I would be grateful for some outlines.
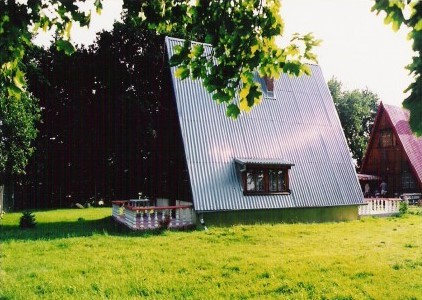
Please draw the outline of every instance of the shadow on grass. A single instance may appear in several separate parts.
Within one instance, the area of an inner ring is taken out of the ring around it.
[[[156,230],[152,231],[133,231],[123,225],[118,223],[110,216],[102,219],[90,220],[81,219],[73,222],[62,222],[38,223],[35,228],[27,229],[20,229],[18,225],[0,225],[0,241],[21,240],[48,240],[73,237],[87,237],[95,235],[128,236],[128,237],[141,236],[147,237],[160,234],[164,231]]]

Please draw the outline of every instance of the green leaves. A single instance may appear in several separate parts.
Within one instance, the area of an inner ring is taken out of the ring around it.
[[[310,34],[303,36],[295,35],[292,43],[285,48],[280,48],[275,41],[277,36],[282,35],[284,26],[280,13],[281,4],[279,0],[258,1],[254,0],[244,0],[222,1],[218,0],[202,1],[180,0],[154,0],[138,2],[123,1],[130,22],[138,23],[145,22],[149,28],[161,34],[186,37],[192,40],[204,41],[212,46],[212,53],[206,55],[204,46],[187,41],[182,45],[174,47],[175,52],[169,62],[170,66],[177,67],[176,75],[182,79],[188,78],[201,79],[205,87],[213,96],[216,102],[236,105],[236,91],[240,88],[243,74],[258,70],[262,76],[278,77],[282,71],[294,75],[309,74],[309,69],[303,64],[307,61],[317,61],[311,49],[319,43]],[[41,28],[45,30],[54,29],[57,39],[54,46],[69,55],[75,52],[75,48],[70,41],[70,32],[74,22],[79,22],[81,26],[89,25],[92,14],[81,12],[73,2],[66,1],[50,0],[48,8],[42,0],[28,1],[28,7],[20,10],[22,25],[16,19],[10,23],[10,15],[0,10],[0,31],[11,31],[19,23],[18,34],[22,39],[16,44],[11,43],[13,52],[9,61],[0,60],[1,66],[6,62],[14,64],[9,73],[2,73],[7,79],[9,93],[17,96],[25,87],[24,73],[16,73],[25,51],[23,45],[31,45],[28,25],[32,24],[35,31]],[[248,94],[243,97],[242,107],[245,111],[260,103],[261,93],[249,78],[242,85],[248,85]],[[93,0],[97,14],[102,13],[102,0]]]
[[[328,81],[328,86],[332,95],[337,112],[339,116],[346,139],[350,150],[357,162],[357,166],[360,166],[367,147],[369,134],[370,134],[377,110],[377,102],[379,99],[378,95],[366,89],[362,90],[344,91],[342,88],[342,83],[336,79],[333,78]]]
[[[34,149],[31,144],[37,135],[36,124],[40,118],[38,105],[35,99],[31,97],[28,93],[20,91],[17,87],[12,85],[8,87],[8,93],[16,93],[20,96],[12,97],[8,96],[6,92],[0,88],[0,119],[2,123],[0,127],[0,158],[0,175],[8,174],[13,175],[23,174],[29,157],[33,153]]]
[[[177,69],[176,68],[175,75],[176,77],[182,79],[182,80],[188,78],[190,74],[190,71],[187,67],[183,66],[182,66]]]
[[[230,103],[231,97],[227,92],[223,91],[219,90],[221,91],[217,91],[214,95],[213,93],[212,99],[218,103],[218,104],[225,103]]]
[[[22,91],[17,86],[13,84],[9,84],[7,87],[7,91],[9,96],[12,98],[20,99],[21,97],[21,93]]]
[[[102,5],[102,1],[100,0],[95,0],[95,1],[94,5],[96,9],[96,13],[100,15],[103,7]]]
[[[25,86],[26,84],[24,76],[24,73],[20,70],[18,69],[16,72],[15,76],[13,78],[13,82],[18,89],[22,91],[24,91]]]
[[[422,116],[422,103],[421,99],[422,97],[421,90],[416,88],[412,90],[414,91],[412,95],[407,98],[403,103],[404,108],[408,109],[411,112],[409,122],[410,126],[414,132],[416,136],[421,137],[422,135],[422,128],[421,124]]]
[[[65,53],[65,54],[69,55],[73,54],[76,50],[74,46],[69,41],[61,39],[61,40],[56,41],[56,47],[58,51],[64,51]]]
[[[411,30],[408,35],[409,39],[413,40],[413,50],[417,53],[413,58],[413,62],[406,67],[414,77],[414,82],[405,90],[411,92],[409,96],[404,101],[402,105],[410,110],[410,126],[416,135],[421,136],[422,134],[422,119],[421,115],[422,101],[422,1],[416,0],[403,1],[397,0],[377,0],[371,10],[375,11],[377,15],[381,12],[385,12],[386,14],[384,21],[385,24],[391,24],[394,31],[397,31],[403,24]]]
[[[204,49],[203,45],[198,44],[193,46],[191,51],[192,57],[198,58],[204,53]]]
[[[226,112],[226,116],[232,118],[232,119],[236,119],[239,115],[240,114],[240,110],[237,105],[233,104],[229,104],[227,107]]]
[[[232,117],[237,116],[240,111],[248,112],[262,101],[262,94],[257,83],[253,79],[253,72],[257,70],[262,77],[266,76],[276,78],[283,72],[296,76],[304,74],[310,74],[310,68],[304,63],[309,62],[316,62],[316,56],[311,50],[320,43],[310,34],[303,36],[295,34],[290,45],[285,48],[280,48],[276,42],[276,37],[283,34],[284,25],[279,13],[281,5],[279,0],[261,1],[250,0],[246,1],[224,1],[213,0],[204,2],[180,1],[187,5],[187,13],[191,18],[183,18],[183,16],[174,16],[167,22],[171,24],[181,18],[186,23],[185,30],[193,36],[204,37],[204,41],[212,46],[212,55],[206,55],[202,45],[192,43],[175,46],[173,55],[170,60],[170,66],[179,66],[176,75],[180,78],[186,78],[189,72],[189,77],[202,79],[204,86],[208,92],[213,93],[212,98],[218,103],[228,103],[228,114]],[[147,9],[153,9],[154,5],[150,2],[143,11],[153,17],[153,12]],[[177,7],[176,3],[169,1],[165,1],[167,11],[168,6]],[[163,6],[155,6],[155,15],[159,15],[159,10],[163,11]],[[240,88],[240,94],[238,103],[236,95]]]

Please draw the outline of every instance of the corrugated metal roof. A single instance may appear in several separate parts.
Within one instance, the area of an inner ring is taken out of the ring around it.
[[[409,159],[410,163],[413,167],[415,171],[418,178],[419,182],[422,182],[422,137],[416,137],[412,132],[409,123],[409,111],[403,108],[395,106],[382,103],[381,105],[383,106],[390,119],[392,124]]]
[[[241,164],[260,165],[268,165],[287,166],[294,166],[294,163],[281,159],[267,159],[247,158],[235,158],[234,160],[239,163]]]
[[[174,76],[175,68],[171,68],[173,85],[190,179],[195,211],[237,210],[303,207],[318,207],[363,204],[363,196],[341,126],[329,91],[319,66],[311,65],[312,75],[293,79],[284,74],[279,79],[274,81],[274,99],[266,99],[248,114],[242,114],[236,121],[225,117],[225,106],[216,103],[202,85],[202,81],[187,79],[181,81]],[[263,195],[243,196],[241,177],[235,166],[235,158],[247,158],[252,162],[285,161],[295,164],[289,172],[290,195]],[[169,58],[173,53],[173,49],[176,44],[182,44],[182,40],[166,38]],[[211,53],[209,45],[205,45],[205,51]]]

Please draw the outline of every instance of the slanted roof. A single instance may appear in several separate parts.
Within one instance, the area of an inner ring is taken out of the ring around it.
[[[381,103],[382,108],[384,109],[391,123],[392,128],[396,133],[403,148],[408,158],[410,165],[419,181],[422,182],[422,137],[416,137],[412,132],[410,128],[409,121],[409,111],[403,108],[391,105]]]
[[[192,192],[196,212],[207,211],[288,208],[299,207],[318,207],[363,204],[363,196],[341,126],[328,88],[319,66],[311,65],[312,75],[293,78],[283,74],[280,78],[274,81],[274,99],[268,98],[248,114],[242,114],[236,121],[225,117],[225,106],[217,104],[203,86],[200,80],[180,80],[174,76],[175,68],[171,68],[172,80]],[[235,158],[246,158],[250,161],[286,161],[294,164],[289,172],[290,195],[243,195],[240,175],[236,167]],[[174,46],[184,41],[167,37],[166,42],[169,58],[173,53]],[[210,46],[204,45],[206,55],[212,52]]]

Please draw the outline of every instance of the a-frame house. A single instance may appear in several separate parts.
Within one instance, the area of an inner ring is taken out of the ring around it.
[[[256,74],[256,79],[261,85],[266,99],[249,113],[241,116],[235,121],[225,117],[225,106],[218,106],[199,80],[181,80],[175,76],[175,68],[171,68],[171,80],[172,98],[169,102],[175,109],[174,117],[162,121],[164,125],[172,120],[176,121],[167,127],[171,147],[182,149],[180,157],[181,163],[177,168],[173,168],[173,176],[160,183],[156,196],[158,205],[192,203],[197,219],[203,219],[208,223],[220,224],[286,221],[316,221],[357,219],[358,215],[358,206],[363,204],[363,196],[332,98],[319,66],[311,65],[312,75],[293,78],[283,74],[270,85]],[[175,182],[185,177],[187,192],[161,194],[171,182]],[[166,38],[167,57],[172,57],[175,46],[184,43],[180,39]],[[211,54],[211,46],[204,44],[205,52]]]
[[[409,111],[399,107],[381,103],[379,107],[365,156],[361,168],[361,173],[366,174],[375,175],[386,181],[387,185],[388,196],[392,197],[401,195],[404,193],[420,193],[422,190],[422,137],[416,137],[412,132],[409,125]]]

